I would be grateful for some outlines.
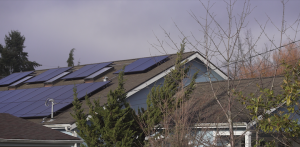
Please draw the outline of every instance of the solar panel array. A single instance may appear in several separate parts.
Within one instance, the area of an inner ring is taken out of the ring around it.
[[[129,73],[142,72],[150,68],[160,62],[166,59],[169,56],[156,56],[158,57],[153,57],[143,58],[139,59],[134,62],[130,64],[125,67],[124,73]],[[114,73],[118,73],[122,70],[120,70]]]
[[[13,87],[18,85],[27,80],[33,77],[34,76],[28,76],[20,80],[17,80],[19,81],[12,83],[14,84],[9,85],[9,87]]]
[[[111,64],[113,62],[106,62],[108,63],[103,63],[97,64],[87,65],[72,73],[61,79],[69,79],[84,78],[94,73]]]
[[[11,84],[27,76],[32,73],[33,73],[33,71],[30,71],[26,72],[14,73],[0,80],[0,86],[3,86]]]
[[[64,72],[70,69],[71,68],[73,67],[67,67],[63,68],[57,68],[48,70],[37,76],[25,82],[27,83],[31,83],[44,82]]]
[[[111,69],[113,67],[106,67],[102,69],[87,77],[84,79],[92,79],[105,72]]]
[[[53,82],[58,79],[70,73],[71,72],[64,72],[56,76],[45,82],[45,83],[49,83]]]
[[[51,98],[55,100],[56,105],[54,105],[54,111],[52,112],[57,112],[61,109],[71,104],[73,100],[73,89],[74,85],[66,85],[62,86],[44,87],[40,88],[22,89],[16,90],[0,91],[0,113],[8,113],[18,117],[38,117],[47,116],[51,114],[51,108],[45,106],[45,102],[47,98]],[[98,90],[108,84],[110,81],[100,82],[90,83],[78,84],[76,85],[77,89],[78,99],[82,98],[86,95]]]

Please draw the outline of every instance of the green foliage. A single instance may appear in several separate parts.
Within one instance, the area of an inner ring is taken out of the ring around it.
[[[136,120],[136,116],[134,110],[130,107],[128,102],[126,102],[126,93],[124,87],[124,80],[123,78],[124,72],[120,72],[119,77],[119,82],[118,87],[115,91],[110,91],[107,97],[107,103],[101,106],[99,100],[94,100],[93,105],[90,101],[88,97],[86,97],[86,101],[89,108],[88,116],[83,113],[83,109],[81,108],[81,104],[76,95],[76,89],[74,92],[74,102],[73,100],[74,110],[75,114],[71,114],[76,120],[77,128],[79,129],[78,133],[85,141],[88,146],[93,147],[97,146],[114,147],[123,147],[142,146],[143,141],[144,139],[142,131],[139,126]],[[89,126],[86,122],[87,117],[89,118],[90,124]]]
[[[68,67],[73,67],[74,65],[74,54],[75,48],[74,48],[70,50],[69,56],[67,61]],[[79,63],[78,62],[78,64],[79,64]]]
[[[260,95],[256,95],[252,93],[248,96],[243,96],[242,92],[236,93],[239,97],[241,102],[247,105],[247,108],[250,112],[251,117],[252,115],[252,120],[258,121],[257,128],[262,131],[266,133],[274,133],[281,134],[289,138],[294,138],[300,136],[300,126],[298,118],[300,113],[299,104],[300,100],[299,96],[300,88],[299,74],[300,76],[300,61],[296,66],[292,66],[285,63],[283,64],[286,68],[283,82],[281,86],[282,90],[279,94],[274,94],[274,90],[260,88]],[[277,110],[272,113],[270,110],[276,108]]]
[[[5,35],[5,46],[0,45],[0,76],[6,76],[12,73],[17,72],[27,71],[34,70],[34,67],[42,66],[34,61],[29,61],[28,58],[28,53],[23,51],[24,47],[25,37],[20,35],[22,34],[21,33],[17,31],[12,31],[7,35]]]
[[[151,130],[155,127],[159,130],[161,126],[160,125],[164,118],[168,115],[172,114],[176,109],[180,107],[180,104],[190,99],[190,95],[194,89],[195,80],[197,76],[198,72],[196,72],[193,76],[190,84],[186,88],[184,81],[187,77],[190,67],[186,67],[187,60],[181,62],[183,58],[182,55],[184,53],[185,45],[184,39],[181,44],[181,48],[177,55],[175,66],[168,75],[165,76],[164,82],[162,86],[158,85],[153,87],[147,97],[147,110],[141,109],[140,108],[138,112],[139,118],[143,125],[144,131],[147,132]],[[176,96],[176,92],[177,93],[184,88],[184,94]],[[160,136],[161,132],[160,133],[156,132],[158,134],[155,136]]]

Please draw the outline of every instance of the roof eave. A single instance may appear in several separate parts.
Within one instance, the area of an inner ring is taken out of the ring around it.
[[[68,144],[83,143],[83,140],[80,139],[76,140],[40,140],[24,139],[8,139],[0,138],[0,142],[5,143],[39,143],[54,144]]]

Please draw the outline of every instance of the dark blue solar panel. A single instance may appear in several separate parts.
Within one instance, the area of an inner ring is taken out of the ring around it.
[[[88,70],[94,67],[96,65],[94,64],[92,65],[87,65],[79,69],[68,75],[61,79],[71,79]]]
[[[8,85],[16,81],[18,81],[18,80],[23,78],[32,73],[34,71],[31,71],[27,72],[15,73],[13,77],[0,83],[0,85]]]
[[[59,68],[53,69],[48,70],[37,76],[27,81],[26,83],[42,82],[46,81],[66,71],[70,69],[72,67],[67,67],[63,68]]]
[[[65,68],[60,68],[49,75],[44,77],[39,80],[40,81],[45,81],[49,80],[54,77],[72,68],[73,67],[67,67]]]
[[[68,79],[79,78],[86,77],[103,68],[112,63],[113,62],[107,62],[109,63],[104,63],[89,65],[87,65],[72,73],[61,79]]]
[[[49,107],[47,107],[44,105],[47,98],[53,98],[57,104],[54,105],[54,112],[58,113],[60,109],[61,109],[71,104],[73,100],[73,89],[74,85],[65,85],[63,86],[46,87],[38,88],[26,89],[16,90],[4,91],[0,91],[0,95],[2,95],[5,97],[0,97],[0,113],[9,113],[19,117],[30,117],[45,116],[50,115],[51,111],[51,103]],[[105,82],[88,83],[80,84],[76,84],[78,94],[78,98],[81,98],[85,96],[85,94],[89,94],[109,83],[110,81]]]
[[[17,107],[17,105],[21,104],[19,103],[8,103],[8,104],[0,108],[0,112],[3,113],[6,111],[15,107]]]
[[[94,85],[92,85],[86,89],[82,90],[77,92],[77,96],[79,100],[80,99],[82,98],[87,94],[91,93],[100,88],[101,88],[107,84],[111,82],[109,81],[105,81],[107,82],[97,82],[92,84]]]
[[[51,87],[41,87],[43,88],[39,88],[36,90],[23,97],[19,100],[17,101],[35,101],[31,99],[35,99],[35,98],[40,96],[47,92],[50,88]]]
[[[97,65],[92,68],[76,76],[76,78],[80,78],[89,76],[90,75],[103,68],[111,64],[113,62],[109,62],[107,63],[95,64]]]
[[[3,103],[20,102],[25,101],[27,100],[25,99],[27,95],[41,88],[33,88],[31,89],[27,89],[24,91],[18,94],[11,98],[4,101]]]
[[[78,98],[85,96],[85,94],[89,94],[89,93],[94,91],[102,87],[111,81],[106,81],[108,82],[100,82],[92,83],[78,84],[77,86]],[[72,96],[68,95],[62,96],[59,98],[66,98],[64,99],[58,99],[54,101],[59,104],[54,105],[54,112],[56,112],[61,109],[71,104],[73,100],[73,94],[72,92]],[[44,106],[41,106],[28,113],[34,113],[39,112],[41,113],[38,113],[34,116],[42,116],[49,115],[51,112],[51,108],[48,108]],[[25,115],[21,117],[27,117],[29,116]],[[78,96],[81,95],[80,97]],[[66,97],[69,96],[68,98]]]
[[[126,72],[124,73],[129,72],[136,67],[148,61],[149,60],[151,59],[149,58],[142,58],[140,59],[139,59],[130,64],[126,66],[124,72]],[[120,70],[114,73],[118,73],[122,70]]]
[[[17,76],[19,73],[14,73],[6,77],[1,79],[0,82],[1,85],[2,83],[11,79]]]
[[[64,86],[55,86],[53,87],[44,87],[46,90],[43,92],[39,94],[34,96],[27,100],[28,101],[32,101],[45,100],[50,97],[48,97],[48,96],[53,93],[54,93],[63,87]]]
[[[48,97],[56,100],[60,98],[58,97],[69,91],[73,91],[73,89],[74,85],[67,85],[63,87],[54,93],[53,93],[49,95],[48,96]]]
[[[24,117],[26,113],[27,115],[27,117],[32,116],[33,116],[38,112],[40,111],[35,112],[38,107],[46,107],[45,105],[45,101],[33,101],[31,105],[20,110],[14,113],[14,115],[20,116]],[[34,112],[36,113],[33,113]]]
[[[18,106],[17,104],[17,106],[10,109],[4,112],[6,113],[13,114],[24,108],[30,107],[31,106],[33,102],[20,102]]]
[[[0,93],[0,102],[5,101],[7,98],[4,96],[9,94],[15,91],[11,90],[8,90],[10,91],[4,91]],[[1,112],[1,111],[0,110],[0,112]]]
[[[72,91],[74,90],[71,90],[67,91],[63,94],[56,98],[54,98],[59,100],[62,99],[66,99],[72,97],[73,97],[74,92]],[[93,84],[94,83],[83,83],[85,84],[80,84],[76,85],[77,89],[77,94],[80,90],[81,91],[87,88]]]
[[[2,102],[4,103],[6,103],[4,102],[11,99],[20,93],[25,92],[23,91],[27,91],[24,89],[20,89],[22,90],[15,90],[12,92],[6,95],[5,98],[6,100]]]
[[[37,101],[34,105],[33,109],[25,109],[21,111],[26,111],[22,117],[37,116],[46,116],[51,114],[51,104],[50,102],[48,107],[45,106],[45,101]],[[64,100],[55,100],[55,103],[58,103],[54,105],[54,111],[52,112],[55,112],[55,107],[62,101]],[[67,104],[68,105],[71,103]],[[41,103],[42,102],[44,103]]]
[[[149,58],[151,59],[141,65],[138,66],[131,70],[130,72],[134,72],[143,71],[155,65],[161,61],[167,58],[169,56],[161,56],[157,57]]]
[[[69,99],[71,98],[64,100],[59,102],[58,104],[54,105],[54,109],[53,112],[55,113],[59,112],[59,110],[71,104],[73,99]],[[43,116],[51,114],[51,108],[49,107],[47,108],[46,106],[46,109],[39,108],[41,109],[38,109],[43,111],[39,111],[41,112],[35,115],[36,116]]]

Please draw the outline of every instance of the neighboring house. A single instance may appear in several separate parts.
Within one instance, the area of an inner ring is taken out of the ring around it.
[[[78,98],[82,101],[85,112],[88,112],[88,107],[85,102],[84,97],[87,93],[91,100],[100,98],[100,104],[106,103],[108,91],[116,89],[118,80],[118,71],[125,66],[125,88],[127,91],[127,100],[135,110],[142,107],[146,108],[146,101],[148,93],[154,85],[162,84],[166,75],[174,68],[174,64],[177,56],[175,53],[170,55],[150,57],[93,64],[70,67],[33,71],[29,72],[15,73],[0,80],[0,113],[8,113],[35,123],[41,125],[57,130],[70,135],[76,136],[76,123],[70,114],[74,111],[72,110],[73,92],[73,87],[77,86]],[[194,72],[200,71],[196,80],[197,83],[206,82],[210,80],[215,81],[220,81],[228,79],[226,75],[212,63],[208,61],[198,52],[188,52],[183,54],[183,61],[188,59],[187,66],[191,66],[189,75],[193,75]],[[54,100],[53,118],[51,118],[51,99]],[[189,78],[185,79],[186,84],[189,84]],[[46,101],[49,107],[44,106]]]
[[[229,129],[228,120],[225,115],[225,113],[220,106],[220,104],[227,110],[228,106],[228,85],[230,86],[230,90],[234,90],[237,92],[242,92],[245,96],[249,96],[250,93],[257,95],[263,94],[260,92],[260,88],[265,88],[269,89],[272,87],[275,95],[282,92],[281,84],[283,83],[284,77],[281,76],[273,78],[275,77],[258,78],[226,81],[208,82],[197,83],[194,92],[193,97],[195,97],[196,103],[195,101],[192,107],[198,107],[193,123],[195,123],[195,128],[198,128],[200,133],[204,127],[205,132],[211,139],[216,145],[220,145],[220,142],[224,143],[228,143],[229,137]],[[232,110],[231,110],[233,119],[234,133],[237,136],[243,135],[236,140],[236,147],[249,147],[254,145],[256,137],[255,126],[256,128],[256,121],[253,121],[251,116],[246,108],[246,106],[241,103],[236,95],[232,95]],[[285,145],[280,142],[280,140],[276,139],[269,134],[265,134],[260,131],[259,134],[259,139],[263,139],[262,144],[266,143],[264,142],[275,140],[277,147],[282,147]],[[277,108],[279,111],[282,107],[270,109],[270,113],[276,113]],[[298,147],[300,146],[297,142],[292,142],[293,147]],[[262,114],[263,110],[258,112]],[[216,98],[218,99],[220,103],[217,102]]]
[[[21,118],[16,117],[12,115],[5,113],[0,113],[0,146],[10,146],[21,147],[25,146],[38,147],[58,147],[56,146],[65,147],[70,147],[83,142],[82,140],[76,137],[74,137],[46,127],[40,125]]]

